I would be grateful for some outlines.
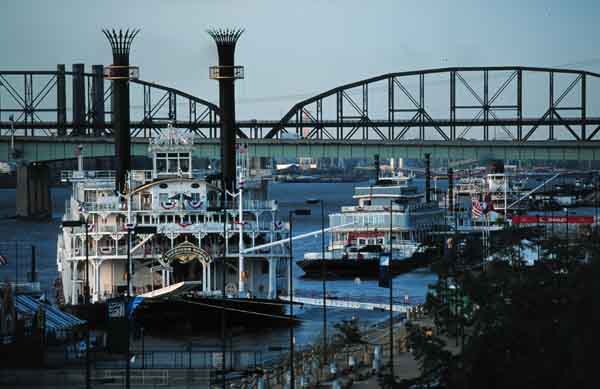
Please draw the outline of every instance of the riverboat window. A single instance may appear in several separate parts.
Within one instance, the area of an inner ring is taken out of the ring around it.
[[[144,224],[151,224],[151,217],[149,216],[144,216]]]
[[[364,239],[359,239],[358,242],[359,245],[364,245],[366,244],[366,240]]]
[[[180,170],[183,172],[188,172],[189,170],[189,153],[180,153],[179,156]]]
[[[160,193],[159,196],[159,202],[162,204],[164,204],[168,202],[168,193]]]
[[[157,153],[156,158],[156,168],[158,173],[162,173],[166,172],[167,168],[167,164],[166,155],[165,153]]]
[[[177,153],[169,153],[168,156],[168,160],[167,171],[170,173],[176,173],[178,170],[178,157]]]
[[[192,201],[197,202],[200,200],[200,193],[196,192],[195,192],[191,193],[191,195]]]
[[[140,207],[144,210],[148,210],[151,209],[151,195],[148,193],[144,193],[143,195],[142,193],[141,200],[142,206]]]
[[[384,243],[382,238],[378,238],[377,240],[377,244],[383,244]]]
[[[167,223],[173,223],[173,215],[167,215]]]
[[[162,214],[159,218],[159,222],[160,224],[164,224],[165,222],[165,216],[163,215]]]
[[[94,190],[87,190],[85,191],[84,192],[84,201],[87,202],[96,202],[96,191]]]

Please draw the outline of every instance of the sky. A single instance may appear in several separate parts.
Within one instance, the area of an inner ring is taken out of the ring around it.
[[[140,66],[140,78],[174,87],[214,102],[218,100],[217,82],[208,79],[208,67],[217,63],[216,48],[205,30],[210,27],[242,27],[246,30],[238,44],[236,63],[245,66],[245,79],[237,82],[238,118],[279,119],[297,101],[342,84],[385,73],[434,67],[500,65],[561,66],[600,71],[600,54],[596,28],[600,15],[600,3],[592,0],[504,0],[500,1],[448,0],[313,0],[309,1],[269,0],[102,0],[0,0],[0,69],[55,69],[57,63],[63,63],[108,64],[112,62],[108,43],[101,32],[101,28],[142,28],[133,45],[131,63]]]

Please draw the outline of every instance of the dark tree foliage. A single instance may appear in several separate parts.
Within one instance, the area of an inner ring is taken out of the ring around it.
[[[342,344],[361,344],[366,343],[363,337],[362,333],[360,329],[359,320],[355,318],[348,320],[342,320],[341,322],[334,324],[334,327],[338,332],[339,339]]]
[[[492,261],[476,270],[460,265],[476,260],[458,256],[454,261],[440,261],[435,268],[439,278],[427,299],[426,308],[434,318],[440,331],[455,329],[458,323],[465,327],[466,340],[461,353],[452,355],[444,349],[444,342],[434,337],[426,337],[418,327],[409,327],[409,342],[420,365],[422,374],[418,382],[424,386],[452,388],[600,388],[599,377],[591,367],[600,348],[600,337],[593,331],[600,330],[600,243],[598,238],[589,236],[568,242],[554,238],[546,241],[540,248],[540,260],[533,266],[525,266],[520,253],[520,238],[513,244],[508,240],[498,248]],[[468,318],[459,310],[453,308],[447,292],[448,280],[466,296],[474,308]]]

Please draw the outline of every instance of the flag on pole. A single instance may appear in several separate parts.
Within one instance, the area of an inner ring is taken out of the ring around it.
[[[472,217],[475,218],[480,218],[483,212],[482,204],[481,203],[477,198],[473,198],[472,201]]]
[[[8,260],[4,255],[0,255],[0,266],[3,266],[8,264]]]

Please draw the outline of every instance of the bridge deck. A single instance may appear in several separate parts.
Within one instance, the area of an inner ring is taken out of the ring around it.
[[[352,158],[370,158],[377,153],[383,158],[422,158],[425,153],[431,153],[433,159],[457,160],[494,158],[508,160],[563,160],[596,161],[600,160],[600,142],[590,141],[535,141],[519,142],[502,140],[478,141],[459,140],[455,141],[433,140],[386,141],[378,140],[270,139],[244,139],[250,156],[271,158],[324,157],[347,159]],[[114,156],[114,143],[112,137],[66,137],[30,136],[15,138],[15,148],[20,152],[23,159],[29,161],[46,161],[70,159],[75,158],[75,146],[80,144],[84,147],[83,154],[85,158]],[[220,158],[220,144],[218,139],[206,139],[200,138],[195,141],[194,155],[198,157]],[[132,138],[132,155],[141,156],[148,156],[148,138]],[[10,160],[10,137],[4,136],[0,138],[0,160]]]

